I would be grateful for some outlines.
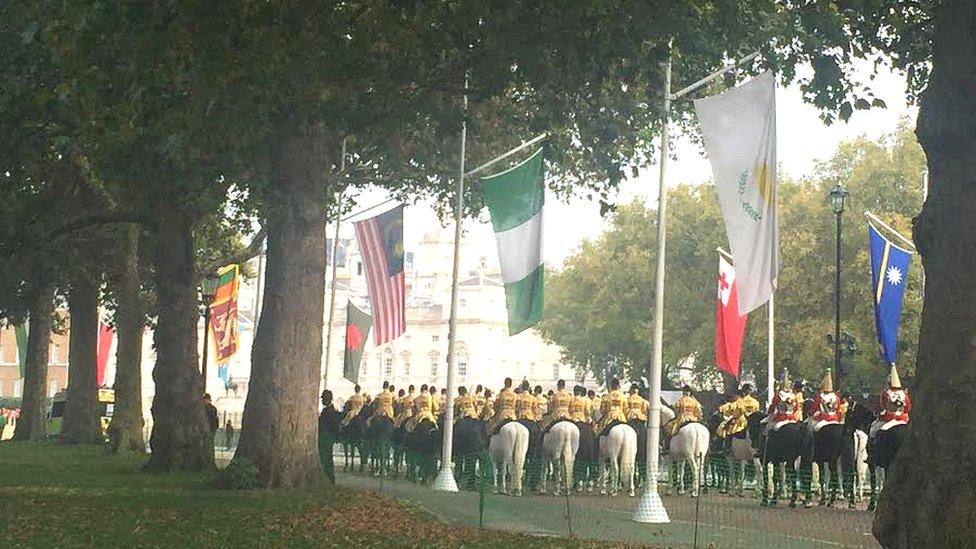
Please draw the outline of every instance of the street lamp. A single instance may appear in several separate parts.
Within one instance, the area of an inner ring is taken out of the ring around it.
[[[838,386],[840,385],[842,376],[841,367],[841,339],[840,328],[841,294],[841,251],[842,217],[845,207],[845,202],[850,193],[839,183],[830,189],[828,194],[836,219],[836,243],[835,266],[835,308],[834,353],[834,370],[836,374]]]
[[[211,272],[205,275],[200,287],[202,306],[203,309],[202,314],[204,321],[203,349],[202,356],[202,367],[201,369],[203,380],[204,393],[206,393],[207,373],[210,323],[210,309],[218,286],[219,278],[215,272]]]

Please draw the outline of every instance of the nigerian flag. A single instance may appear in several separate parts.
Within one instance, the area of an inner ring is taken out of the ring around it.
[[[496,238],[506,296],[510,336],[519,333],[535,325],[541,318],[544,299],[544,266],[542,260],[542,246],[544,187],[544,168],[541,148],[529,158],[506,171],[482,179],[485,199],[489,209]]]

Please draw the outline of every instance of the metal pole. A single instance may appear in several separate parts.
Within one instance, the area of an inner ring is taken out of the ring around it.
[[[458,488],[453,472],[452,457],[455,381],[455,348],[457,325],[458,286],[459,278],[460,246],[462,235],[462,217],[465,169],[466,122],[468,103],[467,91],[468,87],[468,77],[466,73],[462,109],[462,122],[457,193],[457,201],[454,214],[455,226],[455,235],[452,280],[447,361],[447,393],[444,414],[444,430],[442,452],[442,466],[433,484],[433,488],[438,491],[457,492]]]
[[[768,353],[767,354],[767,408],[772,405],[773,389],[775,384],[774,369],[775,346],[774,315],[774,299],[775,291],[770,294],[770,298],[768,302],[768,315],[767,338]]]
[[[654,303],[654,328],[652,346],[652,358],[648,373],[648,379],[650,384],[647,441],[647,477],[646,488],[637,506],[633,521],[645,523],[666,523],[670,521],[658,491],[658,474],[659,458],[661,395],[664,288],[666,248],[666,169],[669,143],[669,113],[671,105],[671,66],[672,62],[669,43],[669,55],[665,67],[664,98],[660,150],[659,192],[657,214],[657,248]]]
[[[914,243],[895,229],[886,223],[877,216],[869,211],[865,211],[865,216],[869,219],[888,231],[909,247],[911,252],[912,251],[916,250]]]
[[[757,51],[736,61],[732,64],[722,68],[669,96],[672,100],[676,100],[687,94],[692,92],[718,78],[727,72],[735,69],[739,66],[756,58],[761,52]]]
[[[203,341],[202,362],[202,366],[201,370],[203,379],[203,392],[207,393],[207,377],[208,361],[209,339],[210,307],[207,303],[204,310],[204,328]]]
[[[328,387],[329,364],[331,359],[332,325],[334,320],[337,289],[337,258],[340,224],[339,216],[341,209],[342,192],[337,193],[336,206],[337,217],[335,229],[332,256],[332,272],[329,313],[328,323],[326,329],[326,347],[323,370],[323,389]],[[345,171],[345,164],[347,139],[345,136],[342,141],[340,166],[339,175]]]
[[[547,138],[549,133],[543,133],[494,158],[475,168],[466,173],[465,176],[470,177],[523,150]]]
[[[838,386],[841,384],[843,374],[840,367],[841,358],[840,331],[841,299],[841,223],[842,211],[836,211],[836,244],[835,267],[835,320],[834,345],[834,361],[835,375]]]

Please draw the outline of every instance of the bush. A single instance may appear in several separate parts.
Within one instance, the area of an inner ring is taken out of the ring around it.
[[[233,459],[230,464],[218,473],[216,481],[217,486],[222,489],[249,490],[258,487],[259,470],[255,464],[245,458]]]

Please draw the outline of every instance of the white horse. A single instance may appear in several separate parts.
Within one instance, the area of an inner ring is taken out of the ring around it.
[[[561,487],[568,495],[573,485],[573,470],[576,454],[579,448],[580,440],[579,428],[573,423],[569,421],[558,421],[544,434],[542,451],[543,455],[543,465],[539,493],[546,493],[546,478],[551,463],[555,465],[555,475],[556,487],[553,493],[558,496]]]
[[[692,497],[698,497],[700,489],[700,480],[704,471],[705,458],[708,450],[710,435],[708,429],[701,423],[693,422],[682,426],[669,442],[668,455],[670,459],[670,473],[671,481],[668,486],[666,494],[670,494],[672,487],[677,485],[679,495],[684,493],[684,464],[688,462],[692,470]],[[675,412],[661,403],[662,426],[675,417]]]
[[[609,486],[609,491],[612,496],[616,496],[622,482],[630,497],[635,497],[635,469],[637,450],[637,432],[628,424],[619,424],[610,429],[608,435],[599,437],[599,461],[601,469],[602,494],[606,494]],[[609,459],[609,469],[605,466]],[[607,472],[610,478],[608,483]]]
[[[506,483],[507,477],[511,475],[512,494],[521,497],[524,466],[529,443],[529,430],[519,422],[512,421],[505,424],[497,434],[491,436],[489,443],[489,454],[492,460],[493,480],[496,493],[509,494]]]

